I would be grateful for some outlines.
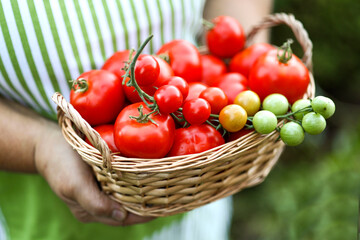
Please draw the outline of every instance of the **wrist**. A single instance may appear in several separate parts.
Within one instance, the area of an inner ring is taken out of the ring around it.
[[[41,120],[42,127],[39,130],[37,137],[34,142],[34,146],[33,163],[36,172],[45,177],[46,170],[48,165],[47,162],[54,152],[53,148],[56,148],[58,139],[62,139],[63,138],[60,127],[56,123],[46,119]]]

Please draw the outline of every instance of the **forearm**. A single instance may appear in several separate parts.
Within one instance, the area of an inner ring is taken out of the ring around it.
[[[264,17],[272,12],[273,0],[216,0],[207,0],[205,5],[204,16],[205,19],[210,20],[220,15],[226,15],[231,16],[237,19],[242,25],[246,33],[250,30],[252,26],[259,23]],[[269,38],[269,34],[268,31],[261,31],[256,36],[254,40],[256,42],[267,42]]]
[[[40,137],[46,133],[46,129],[50,127],[54,128],[58,126],[53,122],[42,117],[33,111],[13,102],[0,97],[0,131],[1,135],[0,142],[0,170],[31,173],[36,173],[35,159],[34,158],[36,149],[36,145]]]

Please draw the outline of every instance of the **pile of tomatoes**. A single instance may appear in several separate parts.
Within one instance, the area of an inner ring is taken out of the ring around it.
[[[296,145],[302,143],[304,131],[314,134],[320,133],[326,125],[324,117],[331,117],[336,107],[330,99],[323,97],[319,100],[307,100],[302,98],[306,91],[310,80],[308,70],[298,58],[292,54],[289,41],[281,49],[265,43],[257,43],[245,48],[246,38],[241,24],[229,16],[220,16],[207,23],[206,42],[209,53],[202,56],[194,45],[184,40],[174,40],[164,44],[155,55],[142,54],[142,50],[151,39],[151,35],[136,51],[130,50],[118,51],[108,58],[101,69],[88,71],[82,74],[74,81],[70,96],[70,102],[80,114],[100,135],[108,145],[111,151],[125,157],[146,158],[158,158],[183,155],[205,151],[235,139],[254,130],[262,134],[278,130],[283,141],[289,145]],[[278,120],[285,118],[290,122],[278,128]]]

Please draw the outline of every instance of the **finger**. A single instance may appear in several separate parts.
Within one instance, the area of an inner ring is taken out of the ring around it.
[[[70,204],[68,205],[71,211],[76,218],[80,221],[84,223],[97,222],[113,226],[119,226],[123,225],[123,223],[112,219],[99,217],[94,216],[89,213],[78,204],[77,203],[75,204]]]
[[[155,217],[141,216],[132,213],[128,213],[128,215],[126,219],[124,220],[123,225],[124,226],[136,224],[149,222],[150,221],[155,219]]]
[[[125,220],[127,213],[120,204],[112,200],[99,189],[93,177],[89,177],[89,179],[86,179],[86,185],[79,187],[74,191],[74,195],[75,199],[83,209],[87,211],[91,215],[97,218],[112,220],[121,223]]]
[[[154,219],[154,217],[144,217],[129,213],[127,215],[123,221],[114,220],[110,218],[106,217],[93,216],[83,208],[77,203],[76,202],[72,202],[68,204],[68,205],[71,211],[76,218],[80,221],[85,223],[94,222],[100,222],[108,225],[115,226],[124,226],[142,223],[145,223]],[[117,219],[116,215],[111,217]]]

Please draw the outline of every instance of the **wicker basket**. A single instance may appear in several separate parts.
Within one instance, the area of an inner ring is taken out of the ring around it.
[[[261,183],[269,173],[284,149],[284,143],[278,140],[279,133],[275,131],[267,135],[262,135],[252,132],[236,140],[202,153],[182,156],[152,159],[126,158],[113,154],[99,135],[59,93],[55,93],[52,99],[58,106],[58,121],[64,136],[69,143],[93,169],[98,180],[101,184],[102,189],[113,199],[121,203],[130,212],[144,216],[166,216],[186,212],[214,201],[236,193],[241,190]],[[248,43],[259,30],[282,24],[288,25],[292,30],[297,40],[303,48],[304,54],[302,60],[311,72],[312,43],[302,25],[293,16],[281,13],[268,16],[248,34]],[[304,98],[314,97],[314,80],[310,72],[311,81]],[[95,147],[90,146],[82,139],[85,134]]]

